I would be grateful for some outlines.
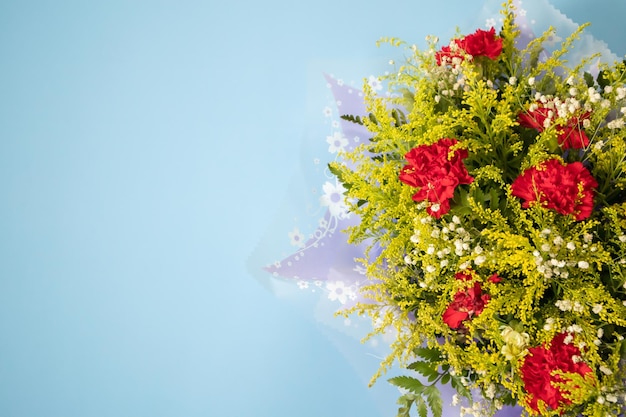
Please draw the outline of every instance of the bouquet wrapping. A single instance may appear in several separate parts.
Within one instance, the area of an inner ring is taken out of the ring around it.
[[[490,19],[490,25],[442,43],[430,36],[425,51],[392,37],[381,41],[406,50],[409,57],[385,76],[366,78],[362,94],[339,79],[326,77],[343,118],[334,126],[341,129],[326,138],[327,150],[338,157],[329,165],[330,176],[320,190],[319,202],[325,213],[310,236],[294,227],[288,237],[298,251],[264,268],[274,276],[290,278],[300,289],[323,294],[325,299],[341,305],[345,320],[329,318],[334,314],[320,303],[310,306],[319,320],[358,337],[364,334],[356,320],[370,320],[375,330],[366,337],[372,356],[385,356],[371,383],[396,365],[405,371],[389,380],[400,389],[398,416],[442,414],[449,402],[469,415],[622,415],[625,396],[624,371],[626,320],[626,265],[625,122],[626,107],[625,64],[593,52],[603,50],[585,37],[583,25],[565,36],[551,28],[538,38],[529,32],[524,12],[509,1],[503,7],[500,20]],[[282,283],[272,281],[274,292],[288,291]]]

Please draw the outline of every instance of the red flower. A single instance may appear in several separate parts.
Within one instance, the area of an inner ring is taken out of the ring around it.
[[[461,327],[463,321],[470,320],[473,316],[477,316],[483,311],[484,307],[490,299],[489,294],[483,294],[480,283],[476,282],[473,287],[471,287],[466,290],[457,292],[455,295],[454,300],[448,307],[442,316],[443,321],[452,329],[456,329]]]
[[[548,120],[552,121],[553,117],[553,110],[546,107],[541,106],[536,109],[523,112],[518,115],[518,121],[520,124],[522,126],[535,129],[540,132],[546,129],[545,120]]]
[[[564,392],[555,383],[567,382],[562,376],[553,374],[556,370],[568,373],[576,373],[583,376],[592,371],[588,365],[580,360],[581,351],[571,343],[565,343],[565,339],[572,337],[564,333],[555,336],[551,342],[549,347],[541,346],[528,349],[528,353],[520,370],[525,389],[528,394],[527,400],[529,406],[535,411],[539,413],[538,402],[542,401],[548,408],[555,410],[565,405],[571,404],[570,400],[564,397]]]
[[[468,173],[462,161],[468,155],[466,150],[458,149],[452,152],[453,156],[449,157],[451,147],[459,142],[454,139],[444,138],[431,145],[422,145],[412,149],[404,156],[409,163],[403,167],[399,175],[399,180],[406,184],[420,189],[411,197],[416,201],[429,201],[427,211],[431,216],[439,218],[450,210],[449,200],[453,197],[455,188],[461,184],[469,184],[474,180]]]
[[[452,47],[448,46],[442,47],[441,51],[437,52],[435,56],[437,65],[444,65],[451,62],[454,57],[463,60],[464,56],[463,52],[471,57],[484,56],[492,60],[497,58],[502,53],[502,39],[496,36],[493,26],[488,32],[478,28],[475,33],[468,35],[461,39],[454,40]]]
[[[473,34],[468,35],[459,41],[459,44],[464,51],[473,57],[478,56],[484,56],[490,59],[495,59],[501,54],[502,48],[502,39],[496,36],[493,26],[489,31],[486,31],[479,29]]]
[[[527,208],[534,202],[539,203],[542,207],[554,210],[563,215],[574,215],[577,221],[584,220],[591,215],[593,207],[594,189],[598,184],[581,162],[576,162],[564,165],[556,159],[551,159],[537,166],[525,170],[511,185],[513,195],[524,200],[522,207]]]
[[[494,283],[498,283],[502,282],[502,278],[496,273],[493,273],[488,279],[488,281]]]
[[[455,274],[455,279],[464,281],[468,281],[473,279],[473,270],[471,269],[465,269]]]
[[[583,121],[589,118],[590,114],[588,111],[580,115],[570,118],[565,125],[558,124],[556,126],[558,133],[558,141],[560,146],[564,149],[574,148],[575,149],[586,148],[589,144],[589,140],[582,127]],[[536,109],[523,112],[518,115],[518,121],[521,126],[535,129],[540,132],[546,129],[546,120],[549,120],[548,125],[552,123],[557,118],[556,111],[545,106],[541,105]]]

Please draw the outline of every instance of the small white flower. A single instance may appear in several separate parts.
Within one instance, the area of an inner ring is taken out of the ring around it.
[[[528,80],[528,84],[529,86],[533,86],[535,83],[535,78],[533,77],[529,77]]]
[[[584,309],[583,310],[583,306],[579,301],[575,301],[572,307],[572,311],[580,313],[582,313]]]
[[[570,325],[572,326],[568,326],[567,331],[571,333],[578,333],[582,332],[582,328],[579,325],[575,324]]]
[[[547,318],[545,323],[543,327],[544,330],[548,331],[552,330],[554,323],[554,318],[550,317],[548,318]]]
[[[328,151],[331,153],[343,152],[348,144],[348,140],[345,138],[341,132],[337,131],[338,132],[334,132],[332,136],[327,136],[326,141],[329,145]]]
[[[517,82],[517,78],[515,76],[511,76],[513,77],[510,77],[508,81],[510,85],[515,86]]]
[[[288,237],[289,235],[291,245],[294,246],[299,247],[301,248],[305,246],[305,237],[300,231],[298,228],[294,228],[291,232],[288,232]]]
[[[341,218],[347,218],[349,214],[344,194],[346,190],[343,185],[337,182],[334,184],[327,181],[323,186],[324,195],[320,196],[320,204],[323,206],[327,206],[331,215]]]
[[[371,89],[375,91],[379,91],[382,90],[383,87],[381,81],[376,77],[372,75],[370,75],[368,79],[368,83]]]
[[[592,309],[592,310],[595,314],[599,314],[602,311],[603,307],[601,304],[595,304]]]
[[[601,365],[599,368],[600,371],[606,375],[611,375],[613,374],[612,370],[605,366]]]
[[[580,269],[588,269],[589,267],[589,263],[585,261],[579,261],[578,264],[577,264]]]
[[[624,119],[620,118],[612,120],[606,124],[609,129],[621,129],[625,124]]]
[[[475,258],[474,262],[476,265],[480,265],[484,263],[486,260],[485,256],[481,255]]]
[[[345,304],[349,296],[350,298],[353,292],[350,288],[345,286],[345,284],[341,281],[336,281],[334,282],[327,282],[326,288],[329,292],[328,297],[331,301],[338,301],[342,304]]]

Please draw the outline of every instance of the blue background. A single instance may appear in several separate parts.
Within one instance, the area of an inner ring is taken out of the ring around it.
[[[125,1],[5,0],[0,2],[0,402],[0,416],[170,416],[367,417],[395,415],[395,392],[383,382],[372,390],[312,320],[262,287],[245,265],[286,194],[291,173],[297,170],[300,142],[319,120],[326,92],[320,69],[359,79],[362,62],[369,64],[368,74],[398,52],[373,46],[379,36],[396,36],[420,43],[428,33],[445,39],[454,33],[454,25],[468,27],[483,5],[465,0],[372,2],[324,0],[304,3],[284,0],[223,2],[184,0]],[[594,21],[591,31],[598,39],[626,40],[623,23],[626,7],[617,1],[554,1],[556,5],[577,22]],[[609,43],[615,54],[626,55],[625,43]]]

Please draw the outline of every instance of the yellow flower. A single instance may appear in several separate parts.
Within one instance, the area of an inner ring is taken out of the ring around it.
[[[501,352],[508,361],[514,360],[521,356],[525,355],[527,352],[526,347],[529,341],[529,336],[526,332],[522,333],[518,332],[509,326],[505,326],[501,333],[505,345],[502,347]]]

